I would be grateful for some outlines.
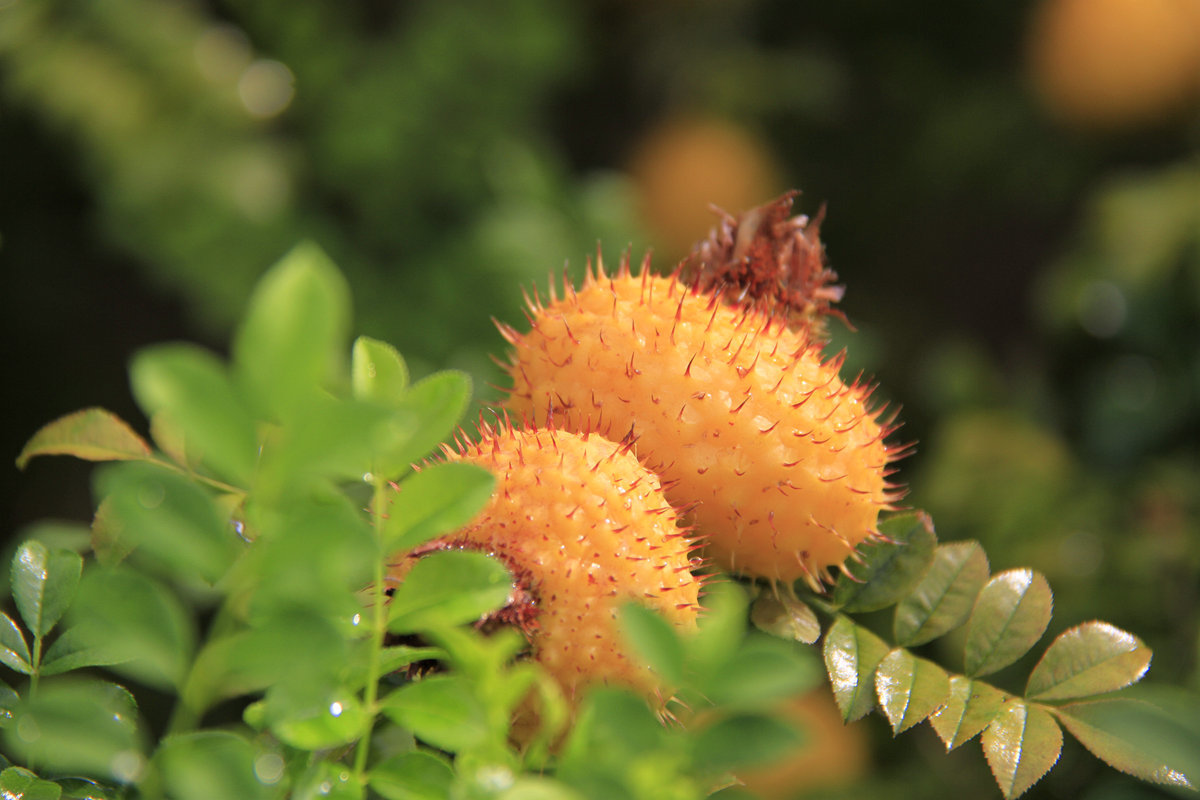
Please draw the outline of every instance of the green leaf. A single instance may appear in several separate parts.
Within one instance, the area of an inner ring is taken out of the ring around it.
[[[357,780],[348,767],[335,761],[321,760],[314,764],[299,779],[288,796],[289,800],[363,800],[365,794],[363,785]]]
[[[351,692],[342,690],[319,703],[295,710],[284,718],[273,720],[270,725],[272,732],[285,744],[299,749],[312,751],[335,747],[355,741],[362,736],[369,718],[359,700]]]
[[[37,638],[43,637],[51,631],[74,599],[82,569],[82,558],[78,553],[63,549],[52,550],[40,541],[25,541],[15,553],[12,565],[13,596],[18,609],[30,632]]]
[[[1043,707],[1010,698],[983,733],[981,743],[990,768],[1005,799],[1018,797],[1046,774],[1058,760],[1062,745],[1062,732],[1052,716]]]
[[[751,622],[762,631],[781,638],[794,640],[806,644],[813,644],[820,638],[821,630],[820,623],[812,609],[800,600],[786,594],[780,597],[765,593],[756,598],[751,610]]]
[[[528,775],[524,775],[517,778],[513,785],[497,796],[497,800],[585,800],[584,796],[565,784],[550,778]]]
[[[587,692],[563,751],[560,775],[565,777],[590,770],[597,764],[627,765],[631,760],[643,758],[659,749],[667,731],[643,699],[629,691],[611,687],[596,687]]]
[[[16,459],[17,468],[23,469],[32,457],[47,455],[68,455],[91,461],[146,459],[152,455],[151,447],[123,421],[113,413],[101,408],[88,408],[59,418],[42,427],[26,444]]]
[[[804,738],[793,726],[773,717],[756,714],[738,714],[722,718],[694,733],[691,738],[693,769],[703,774],[716,774],[768,764],[799,745]]]
[[[255,800],[275,794],[269,785],[256,774],[256,765],[259,755],[252,744],[240,736],[224,731],[207,730],[165,737],[154,758],[161,775],[166,794],[174,800],[212,800],[216,798],[237,798],[241,800]],[[275,777],[275,770],[271,770],[266,777]]]
[[[15,710],[20,701],[20,696],[8,685],[0,681],[0,729],[6,726],[11,722]]]
[[[399,408],[415,414],[418,420],[417,433],[400,448],[388,455],[386,463],[390,468],[402,471],[410,465],[421,460],[440,444],[449,438],[467,407],[471,394],[472,386],[471,379],[466,373],[447,370],[430,375],[410,387]]]
[[[1150,649],[1137,637],[1105,622],[1091,621],[1074,627],[1062,633],[1053,641],[1031,673],[1025,693],[1029,699],[1052,700],[1070,699],[1114,691],[1139,681],[1149,667],[1152,656]]]
[[[1149,782],[1196,789],[1197,769],[1200,765],[1200,738],[1195,731],[1185,729],[1153,705],[1133,699],[1116,698],[1064,705],[1052,710],[1061,724],[1095,756],[1116,769]]]
[[[240,541],[230,520],[219,515],[211,495],[186,477],[157,465],[136,463],[121,465],[101,471],[96,478],[97,493],[108,501],[109,523],[115,525],[123,544],[169,576],[185,582],[201,581],[210,584],[216,583],[227,571],[241,548]]]
[[[1042,574],[1026,569],[1013,569],[994,575],[980,592],[967,624],[965,659],[965,673],[972,678],[989,674],[1013,663],[1027,653],[1042,636],[1050,620],[1052,607],[1052,593]]]
[[[62,789],[57,784],[38,778],[34,773],[22,768],[13,766],[0,771],[0,796],[8,800],[59,800],[62,794]]]
[[[720,671],[729,658],[737,649],[746,632],[746,617],[747,599],[745,590],[737,583],[731,580],[720,580],[709,585],[701,599],[704,609],[700,615],[696,632],[685,638],[686,662],[699,681],[703,681]]]
[[[947,751],[954,749],[976,736],[988,726],[1002,707],[1007,698],[1004,693],[988,684],[959,675],[952,675],[950,679],[950,687],[944,705],[930,716],[930,724],[946,746]]]
[[[466,551],[440,551],[424,556],[414,566],[392,597],[388,628],[395,633],[425,631],[473,622],[503,606],[508,600],[513,584],[508,570],[499,562],[481,553]]]
[[[367,401],[390,407],[397,407],[403,399],[408,388],[409,374],[407,366],[398,351],[389,344],[366,336],[359,336],[352,348],[352,385],[354,397],[360,400]]]
[[[0,662],[17,672],[24,674],[31,674],[32,670],[30,650],[23,634],[15,622],[5,612],[0,612]]]
[[[29,693],[15,710],[13,723],[3,731],[8,752],[17,754],[27,763],[34,762],[47,771],[73,773],[125,782],[131,781],[139,775],[144,764],[135,701],[130,693],[116,684],[89,680],[61,680],[42,684],[36,693]]]
[[[673,686],[678,686],[683,680],[684,658],[684,646],[672,624],[649,608],[630,601],[619,609],[618,618],[621,632],[632,646],[634,652],[662,679]]]
[[[735,707],[753,707],[793,696],[821,682],[821,671],[814,652],[795,643],[760,633],[751,633],[729,656],[716,673],[698,687],[714,704]]]
[[[125,660],[123,656],[119,655],[110,647],[96,646],[93,640],[96,636],[89,636],[82,628],[67,628],[54,641],[43,655],[40,671],[41,676],[50,676],[90,666],[108,666]]]
[[[970,541],[940,545],[935,549],[933,560],[921,581],[896,607],[893,630],[897,643],[906,647],[913,647],[933,640],[962,625],[967,619],[978,595],[988,578],[989,570],[986,554],[977,542]]]
[[[450,765],[443,759],[425,751],[415,751],[396,756],[380,762],[371,771],[368,778],[369,786],[386,800],[445,800],[449,795],[454,773]]]
[[[299,244],[265,274],[255,289],[232,345],[233,368],[239,383],[266,413],[267,418],[277,420],[288,418],[334,377],[344,350],[344,343],[350,317],[350,294],[345,280],[332,262],[314,243]]]
[[[381,709],[390,719],[412,731],[417,738],[435,747],[450,752],[466,751],[478,746],[486,741],[490,733],[486,710],[472,692],[470,685],[463,677],[456,675],[436,675],[402,687],[386,696],[381,703]]]
[[[146,415],[152,418],[160,412],[167,414],[187,440],[199,444],[203,449],[203,461],[222,477],[241,487],[249,486],[258,456],[258,440],[254,421],[232,384],[223,363],[209,352],[190,344],[165,344],[146,349],[136,354],[130,369],[133,393]]]
[[[860,551],[862,562],[849,568],[849,573],[841,575],[832,594],[832,602],[835,607],[848,613],[861,613],[878,610],[893,605],[903,598],[922,577],[932,558],[936,540],[932,522],[926,514],[918,512],[894,517],[880,524],[880,533],[888,540],[871,543]]]
[[[57,777],[54,782],[61,788],[64,797],[70,800],[121,800],[118,796],[119,789],[103,785],[93,780],[77,777]]]
[[[906,649],[898,648],[891,651],[878,666],[875,677],[876,692],[881,706],[892,727],[894,735],[898,735],[927,718],[945,702],[950,689],[949,677],[943,669],[932,662],[916,657]]]
[[[462,527],[478,514],[490,499],[495,486],[495,477],[486,470],[473,464],[453,462],[436,464],[423,468],[405,480],[391,502],[382,529],[385,552],[407,551],[431,539]]]
[[[139,572],[121,566],[110,569],[90,569],[81,582],[78,599],[71,612],[71,621],[78,628],[79,648],[96,648],[112,660],[113,668],[158,688],[175,688],[184,676],[195,642],[194,623],[178,598],[162,584]]]
[[[844,721],[849,722],[865,716],[875,705],[874,675],[878,666],[887,655],[890,649],[884,641],[866,629],[855,624],[847,617],[839,616],[826,634],[824,648],[824,660],[835,696]]]

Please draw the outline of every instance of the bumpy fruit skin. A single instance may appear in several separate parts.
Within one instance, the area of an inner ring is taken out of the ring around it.
[[[691,571],[694,542],[663,494],[658,477],[647,471],[625,447],[598,436],[545,429],[522,430],[506,424],[497,427],[483,426],[479,440],[471,444],[460,438],[457,450],[448,450],[448,460],[477,464],[493,472],[498,482],[489,504],[470,525],[431,546],[475,549],[495,554],[513,572],[522,601],[502,619],[520,627],[530,641],[534,657],[559,681],[569,699],[588,684],[616,683],[661,696],[664,687],[623,645],[615,618],[620,606],[629,599],[649,606],[683,630],[695,628],[701,582]],[[407,570],[406,558],[395,562],[390,573],[395,578]]]
[[[504,325],[500,329],[514,347],[508,369],[514,382],[506,404],[517,413],[567,429],[588,430],[632,442],[639,457],[664,480],[670,502],[690,509],[690,517],[717,565],[751,576],[789,583],[801,577],[817,588],[868,538],[877,535],[877,518],[898,496],[886,479],[897,452],[883,441],[891,429],[868,404],[869,387],[839,379],[840,359],[825,360],[804,329],[790,329],[785,318],[727,304],[717,295],[650,272],[645,263],[639,276],[631,274],[626,260],[615,277],[607,277],[599,260],[578,291],[567,285],[564,298],[531,303],[531,332],[522,334]]]

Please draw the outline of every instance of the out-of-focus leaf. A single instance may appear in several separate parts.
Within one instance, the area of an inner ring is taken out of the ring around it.
[[[51,631],[73,601],[82,570],[82,557],[74,551],[59,549],[52,550],[40,541],[32,540],[23,543],[15,553],[12,565],[13,596],[18,609],[30,632],[36,637],[43,637]]]
[[[345,280],[336,267],[314,243],[306,242],[298,245],[267,272],[257,285],[233,342],[232,355],[234,373],[268,418],[278,420],[288,418],[326,385],[333,376],[342,356],[350,317],[350,294]]]
[[[862,563],[850,565],[852,575],[839,576],[831,598],[834,606],[848,613],[861,613],[878,610],[893,605],[907,595],[923,576],[933,556],[936,539],[931,519],[925,513],[918,512],[894,517],[880,524],[880,532],[886,539],[861,548]]]
[[[296,782],[289,796],[291,800],[363,800],[365,793],[364,787],[354,776],[349,767],[335,761],[321,760],[315,763]]]
[[[683,679],[684,649],[682,641],[671,623],[652,610],[636,603],[627,603],[619,611],[618,618],[621,631],[637,655],[668,684],[679,686]]]
[[[12,724],[3,730],[6,750],[43,769],[128,782],[137,777],[144,763],[135,702],[131,694],[119,686],[108,682],[61,680],[42,684],[36,693],[31,693],[17,706]]]
[[[1062,732],[1055,720],[1044,708],[1015,699],[1009,699],[983,733],[981,743],[990,768],[1005,798],[1014,798],[1022,794],[1045,775],[1058,760],[1062,745]]]
[[[969,541],[940,545],[935,549],[933,560],[920,582],[896,607],[893,630],[897,643],[902,646],[911,647],[931,641],[958,627],[967,620],[977,596],[988,578],[989,568],[986,554],[977,542]]]
[[[875,705],[876,697],[874,675],[879,664],[887,655],[890,649],[884,641],[869,631],[855,624],[847,617],[839,616],[826,634],[823,651],[825,664],[843,720],[849,722],[865,716]]]
[[[495,477],[485,469],[469,463],[451,462],[431,465],[412,475],[403,482],[388,508],[382,530],[385,552],[406,551],[442,534],[462,527],[481,511],[491,497],[495,484]]]
[[[906,649],[897,648],[887,655],[877,668],[875,678],[876,691],[880,704],[896,735],[921,722],[940,707],[946,700],[950,688],[949,677],[943,669],[930,661],[916,657]]]
[[[1070,699],[1114,691],[1139,681],[1148,669],[1152,656],[1150,649],[1134,635],[1101,621],[1091,621],[1074,627],[1062,633],[1053,641],[1031,673],[1025,693],[1029,699],[1052,700]]]
[[[386,800],[442,800],[449,796],[450,785],[454,776],[453,768],[443,759],[426,751],[413,751],[387,759],[374,766],[369,775],[369,786]]]
[[[144,459],[151,457],[152,451],[149,445],[122,420],[113,413],[101,408],[88,408],[59,418],[42,427],[26,444],[16,459],[16,466],[22,470],[32,457],[47,455],[69,455],[89,461]]]
[[[1031,649],[1045,631],[1051,617],[1052,597],[1049,585],[1041,574],[1028,569],[1013,569],[994,575],[981,591],[967,624],[965,656],[965,673],[972,678],[994,672],[1016,661]]]
[[[524,775],[517,778],[513,785],[497,796],[497,800],[585,800],[584,796],[562,782],[544,777]]]
[[[1200,739],[1195,732],[1185,730],[1151,704],[1131,699],[1115,698],[1070,704],[1056,708],[1053,712],[1060,723],[1094,755],[1116,769],[1146,781],[1180,787],[1195,789],[1197,785],[1196,769],[1200,766]]]
[[[272,721],[270,730],[286,745],[300,749],[312,751],[340,746],[357,740],[364,732],[368,717],[361,703],[354,694],[348,691],[340,691],[326,701],[294,711],[286,717]]]
[[[1004,693],[988,684],[959,675],[950,676],[950,687],[944,705],[930,716],[930,723],[949,751],[968,741],[986,728],[1002,707],[1007,697]]]
[[[118,793],[119,789],[106,786],[90,779],[75,777],[64,778],[60,777],[55,779],[55,783],[61,788],[64,797],[70,800],[119,800]]]
[[[408,387],[409,375],[407,366],[399,352],[388,343],[365,336],[359,336],[352,348],[352,365],[351,372],[353,393],[357,399],[393,407],[400,404]]]
[[[429,630],[472,622],[504,605],[512,589],[512,579],[507,569],[499,562],[481,553],[465,551],[440,551],[424,556],[417,562],[393,595],[390,610],[389,628],[392,632],[401,633]]]
[[[401,447],[388,454],[384,466],[398,477],[409,465],[419,462],[440,444],[449,438],[466,408],[471,395],[472,383],[469,374],[448,370],[432,374],[412,385],[408,390],[399,408],[415,415],[417,433]]]
[[[692,739],[692,759],[695,770],[705,774],[719,774],[727,771],[754,767],[769,763],[800,744],[804,737],[794,727],[776,718],[755,714],[738,714],[722,718],[696,732]]]
[[[721,668],[738,646],[745,633],[745,624],[747,601],[746,594],[740,585],[732,581],[725,580],[712,583],[702,599],[705,611],[699,617],[697,631],[684,641],[687,651],[686,662],[690,670],[694,672],[699,680],[703,680]]]
[[[779,597],[764,593],[754,603],[751,610],[751,620],[756,627],[765,632],[782,638],[795,640],[805,644],[814,644],[821,636],[821,627],[815,613],[809,606],[798,599],[787,595]]]
[[[609,687],[598,687],[587,693],[563,751],[561,773],[565,775],[587,772],[595,764],[622,765],[659,749],[666,731],[643,699],[628,691]]]
[[[44,653],[40,670],[41,676],[50,676],[90,666],[108,666],[126,660],[111,647],[97,646],[93,640],[95,636],[89,636],[82,628],[66,628],[54,641]]]
[[[271,796],[275,791],[256,775],[255,765],[258,754],[253,745],[240,736],[224,731],[207,730],[165,737],[154,758],[162,779],[166,794],[174,800],[213,800],[217,798],[237,798],[241,800],[254,800]]]
[[[6,613],[0,611],[0,662],[17,672],[28,675],[32,672],[31,655],[28,645],[19,627]]]
[[[13,714],[20,700],[20,698],[16,691],[6,684],[0,681],[0,728],[7,726],[13,718]]]
[[[490,734],[486,710],[472,693],[470,686],[463,677],[455,675],[436,675],[399,688],[388,695],[381,702],[381,710],[395,722],[411,730],[416,737],[437,748],[451,752],[469,750],[482,744]]]
[[[36,774],[23,768],[14,766],[3,769],[0,773],[0,797],[15,800],[58,800],[62,795],[62,788],[55,783],[38,778]]]
[[[200,581],[213,584],[223,576],[238,553],[240,544],[231,521],[220,517],[210,494],[186,477],[156,465],[135,463],[121,465],[101,471],[96,479],[97,493],[106,499],[110,524],[116,525],[124,545],[137,551],[158,569],[183,582]]]
[[[705,696],[717,705],[751,707],[793,696],[820,683],[822,677],[819,663],[813,652],[795,643],[759,633],[751,633],[708,680],[699,687]]]
[[[231,382],[223,363],[209,352],[190,344],[165,344],[146,349],[136,354],[130,369],[132,389],[139,404],[150,419],[160,412],[167,413],[187,439],[202,444],[204,461],[219,475],[240,487],[249,486],[258,456],[257,433],[253,419]]]

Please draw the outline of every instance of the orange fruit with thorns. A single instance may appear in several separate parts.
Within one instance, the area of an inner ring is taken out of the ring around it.
[[[877,516],[899,496],[887,479],[898,449],[884,442],[892,428],[869,403],[870,387],[860,382],[846,383],[839,377],[840,358],[826,359],[805,326],[789,327],[787,317],[730,304],[697,284],[652,274],[645,262],[640,275],[631,274],[627,258],[610,278],[598,258],[579,291],[565,284],[565,297],[530,301],[531,330],[525,334],[502,324],[501,331],[514,348],[507,368],[514,382],[506,403],[511,410],[537,421],[575,430],[590,430],[632,443],[639,457],[664,480],[669,501],[685,509],[718,566],[771,581],[790,582],[800,578],[819,588],[864,540],[877,535]]]
[[[660,697],[670,692],[624,645],[615,620],[620,605],[634,600],[658,612],[682,630],[695,628],[701,579],[692,574],[694,541],[664,496],[659,479],[639,463],[627,447],[594,434],[542,429],[523,430],[505,423],[497,427],[482,425],[479,442],[469,443],[461,436],[456,449],[447,448],[447,459],[477,464],[491,471],[498,480],[491,500],[469,526],[394,561],[388,576],[400,580],[415,558],[435,548],[466,548],[491,553],[509,568],[517,582],[513,605],[499,612],[498,621],[514,625],[526,635],[535,658],[557,679],[569,699],[588,684],[607,683],[629,686]]]

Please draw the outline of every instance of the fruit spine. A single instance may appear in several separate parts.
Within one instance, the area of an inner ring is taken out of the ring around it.
[[[640,459],[663,479],[673,504],[686,509],[717,565],[752,576],[789,583],[801,577],[818,589],[863,541],[877,535],[878,513],[891,507],[900,493],[886,480],[899,449],[884,443],[892,428],[868,402],[871,388],[858,381],[847,384],[838,376],[842,358],[822,359],[820,344],[804,325],[789,325],[788,315],[770,313],[757,303],[738,307],[693,282],[651,274],[647,258],[637,276],[624,258],[615,277],[606,274],[599,256],[578,291],[564,279],[564,296],[530,300],[528,334],[501,323],[500,330],[513,348],[508,369],[513,383],[506,406],[536,422],[632,442]]]

